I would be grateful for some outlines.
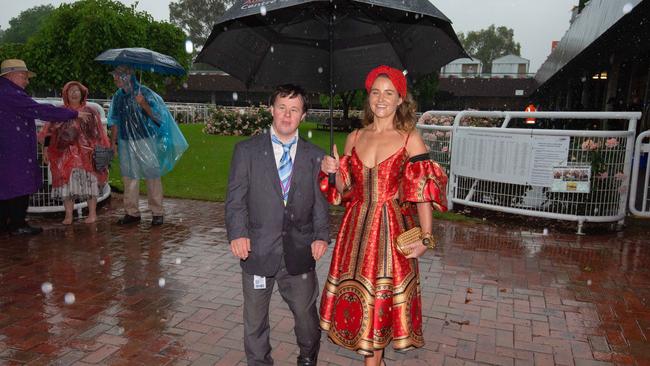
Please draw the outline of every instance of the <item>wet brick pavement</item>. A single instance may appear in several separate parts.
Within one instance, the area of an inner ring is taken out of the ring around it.
[[[224,233],[223,204],[195,201],[166,199],[166,225],[152,229],[148,212],[141,224],[124,228],[112,224],[119,216],[119,196],[101,208],[99,222],[91,226],[76,222],[71,228],[59,225],[60,218],[36,218],[32,222],[44,225],[46,233],[29,239],[0,236],[0,364],[57,365],[244,365],[241,285],[239,264],[230,254]],[[387,352],[387,365],[564,365],[587,366],[612,365],[650,365],[650,268],[650,240],[647,236],[648,221],[623,232],[581,236],[568,233],[547,235],[483,225],[436,222],[441,248],[421,258],[425,348],[405,353]],[[276,292],[272,301],[271,318],[273,353],[277,365],[295,365],[297,350],[292,332],[293,322],[290,312]],[[361,365],[361,357],[335,346],[323,337],[319,365]],[[322,284],[326,275],[331,249],[317,267]],[[48,282],[54,289],[46,294],[41,290]]]

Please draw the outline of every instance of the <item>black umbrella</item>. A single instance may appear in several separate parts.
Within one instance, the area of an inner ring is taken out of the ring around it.
[[[245,83],[247,87],[258,86],[273,86],[286,83],[296,83],[311,91],[335,92],[363,88],[365,76],[374,67],[383,64],[407,71],[410,78],[431,73],[454,59],[467,56],[446,17],[427,0],[238,0],[218,21],[196,60],[213,65]],[[330,142],[333,143],[332,122],[332,106],[330,97]]]

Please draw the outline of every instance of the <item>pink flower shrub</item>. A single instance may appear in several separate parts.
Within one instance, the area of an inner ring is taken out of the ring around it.
[[[609,138],[611,139],[607,139],[605,143],[606,148],[614,148],[618,146],[619,144],[619,142],[617,138]]]
[[[581,146],[583,151],[594,151],[598,149],[599,148],[599,144],[590,139],[588,139],[583,142]]]

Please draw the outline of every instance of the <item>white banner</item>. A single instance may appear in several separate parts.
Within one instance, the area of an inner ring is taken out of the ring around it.
[[[454,137],[453,143],[452,164],[457,175],[465,176],[498,182],[517,184],[527,184],[547,187],[551,187],[553,180],[553,167],[567,164],[570,137],[566,136],[535,136],[507,133],[503,130],[487,131],[480,131],[469,129],[458,129]]]

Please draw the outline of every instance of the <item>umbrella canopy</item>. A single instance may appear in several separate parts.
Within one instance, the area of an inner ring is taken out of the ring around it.
[[[407,71],[410,78],[431,73],[454,59],[467,56],[446,17],[427,0],[248,0],[239,0],[219,19],[196,61],[213,65],[242,81],[248,86],[273,86],[286,83],[296,83],[311,91],[344,91],[362,88],[366,73],[378,65],[384,64]]]
[[[94,60],[111,66],[127,65],[139,70],[148,71],[169,75],[184,75],[186,71],[173,57],[144,48],[121,48],[117,49],[110,49],[105,51],[95,58]]]

